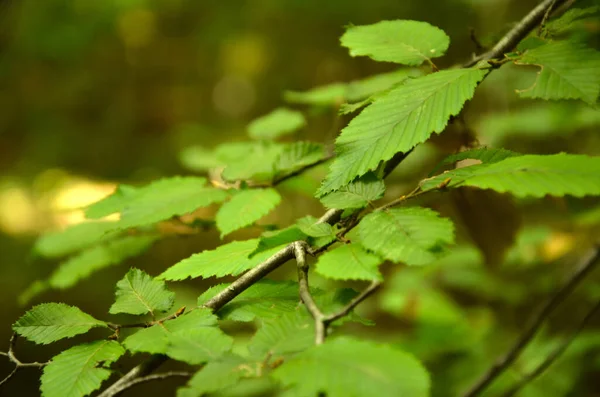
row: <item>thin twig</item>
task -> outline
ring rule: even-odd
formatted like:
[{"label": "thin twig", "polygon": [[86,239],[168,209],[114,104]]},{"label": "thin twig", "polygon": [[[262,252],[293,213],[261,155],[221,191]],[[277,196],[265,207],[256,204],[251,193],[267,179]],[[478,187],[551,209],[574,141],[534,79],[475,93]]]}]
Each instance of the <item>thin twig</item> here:
[{"label": "thin twig", "polygon": [[17,334],[13,333],[10,339],[8,352],[0,352],[2,356],[8,357],[9,361],[15,364],[14,368],[5,378],[0,381],[0,386],[1,386],[10,380],[20,369],[29,367],[42,368],[49,363],[37,363],[39,362],[25,363],[21,362],[15,355],[14,352],[17,339]]},{"label": "thin twig", "polygon": [[522,378],[522,380],[502,396],[505,397],[510,397],[514,396],[523,388],[534,380],[551,366],[566,350],[579,334],[596,314],[600,313],[600,300],[586,315],[580,323],[575,331],[559,346],[537,367],[531,372]]},{"label": "thin twig", "polygon": [[541,36],[546,23],[552,11],[553,11],[556,0],[555,0],[551,2],[551,3],[544,14],[543,18],[539,25],[538,31],[538,35],[540,35]]},{"label": "thin twig", "polygon": [[189,372],[185,371],[172,371],[168,372],[148,375],[134,379],[129,383],[128,388],[139,384],[157,380],[161,380],[166,379],[172,377],[179,377],[187,379],[191,377],[193,374]]},{"label": "thin twig", "polygon": [[357,296],[343,308],[337,312],[332,314],[327,315],[324,319],[324,321],[327,325],[341,318],[346,316],[359,304],[379,289],[383,282],[377,281],[373,281],[366,289]]},{"label": "thin twig", "polygon": [[552,4],[555,10],[568,0],[544,0],[532,10],[504,36],[500,39],[492,49],[476,57],[462,66],[467,67],[471,67],[483,60],[499,59],[506,53],[515,48],[520,41],[524,38],[543,20],[546,13]]},{"label": "thin twig", "polygon": [[481,376],[477,381],[462,397],[473,397],[477,396],[483,391],[500,375],[512,364],[521,352],[528,344],[532,339],[545,321],[554,310],[558,306],[567,298],[574,289],[595,267],[599,261],[600,257],[600,248],[597,247],[585,257],[578,269],[571,276],[545,304],[541,310],[534,316],[529,327],[527,328],[516,342],[503,357],[499,358],[486,373]]}]

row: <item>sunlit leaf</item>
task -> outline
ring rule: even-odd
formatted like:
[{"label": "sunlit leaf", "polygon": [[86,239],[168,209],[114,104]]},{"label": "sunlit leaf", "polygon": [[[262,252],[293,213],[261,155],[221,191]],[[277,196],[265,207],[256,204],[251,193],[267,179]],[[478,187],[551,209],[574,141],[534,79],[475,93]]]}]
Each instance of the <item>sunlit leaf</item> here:
[{"label": "sunlit leaf", "polygon": [[221,237],[241,228],[252,224],[273,210],[281,201],[281,197],[275,189],[270,188],[264,189],[251,189],[239,191],[227,202],[222,205],[216,215],[216,223],[217,227],[221,232]]},{"label": "sunlit leaf", "polygon": [[144,226],[171,218],[171,217],[190,213],[199,208],[225,200],[228,195],[225,191],[206,186],[206,179],[197,177],[173,177],[157,180],[143,187],[132,189],[128,187],[125,191],[121,188],[111,196],[89,207],[86,213],[88,217],[104,216],[116,212],[120,212],[121,216],[118,226],[123,228]]},{"label": "sunlit leaf", "polygon": [[330,172],[317,194],[321,196],[333,190],[339,189],[357,177],[377,168],[381,161],[390,160],[397,152],[406,152],[418,144],[427,140],[432,133],[439,133],[444,129],[450,117],[458,113],[465,102],[472,97],[475,87],[488,71],[477,69],[451,69],[407,81],[404,85],[391,90],[388,94],[371,104],[348,124],[336,141],[336,157],[330,168]]},{"label": "sunlit leaf", "polygon": [[374,60],[400,63],[408,65],[418,65],[433,58],[443,56],[448,47],[451,39],[440,29],[424,22],[407,20],[395,20],[393,21],[383,21],[370,25],[349,27],[341,38],[341,45],[350,49],[350,56],[368,56]]},{"label": "sunlit leaf", "polygon": [[103,340],[75,346],[68,349],[53,357],[49,364],[44,367],[40,389],[43,397],[79,397],[87,395],[99,388],[103,381],[109,378],[112,372],[108,367],[125,353],[125,349],[116,341]]},{"label": "sunlit leaf", "polygon": [[227,275],[237,275],[247,270],[252,268],[265,260],[281,249],[283,246],[277,246],[261,252],[251,257],[248,256],[256,250],[258,243],[258,239],[243,241],[235,241],[221,246],[213,250],[209,250],[198,253],[177,263],[166,270],[156,278],[170,280],[182,280],[188,278],[195,278],[199,277],[206,278],[215,276],[220,277]]},{"label": "sunlit leaf", "polygon": [[131,269],[122,280],[117,283],[116,300],[108,312],[113,314],[120,313],[125,313],[137,315],[149,313],[153,315],[155,311],[166,311],[170,309],[174,301],[175,293],[168,291],[163,281],[155,280],[146,273],[138,269]]},{"label": "sunlit leaf", "polygon": [[98,320],[83,312],[78,308],[61,303],[45,303],[33,307],[14,323],[12,327],[15,332],[33,342],[40,344],[47,344],[65,338],[88,332],[91,328],[98,327],[108,327],[105,322]]}]

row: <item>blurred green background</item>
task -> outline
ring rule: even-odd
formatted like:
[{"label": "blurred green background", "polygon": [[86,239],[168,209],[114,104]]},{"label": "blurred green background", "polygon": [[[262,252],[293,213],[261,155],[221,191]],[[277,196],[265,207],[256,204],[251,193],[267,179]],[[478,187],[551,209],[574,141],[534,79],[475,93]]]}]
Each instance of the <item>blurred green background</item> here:
[{"label": "blurred green background", "polygon": [[[39,234],[82,221],[82,207],[109,194],[117,183],[143,183],[159,177],[189,173],[178,161],[180,151],[194,144],[209,148],[219,143],[244,139],[246,123],[282,104],[282,93],[338,81],[347,81],[394,69],[393,65],[350,57],[338,42],[346,24],[371,24],[384,19],[410,19],[426,21],[443,29],[452,38],[449,53],[436,64],[440,69],[468,59],[476,48],[470,37],[471,28],[483,44],[491,43],[538,2],[530,0],[369,0],[266,0],[244,1],[145,0],[0,0],[0,292],[1,310],[0,345],[8,345],[10,326],[31,304],[47,301],[63,301],[105,319],[115,283],[132,264],[154,275],[184,257],[220,244],[217,231],[207,231],[183,238],[167,237],[144,255],[98,273],[69,290],[48,292],[23,306],[19,305],[17,296],[35,280],[49,275],[56,263],[33,255],[30,248]],[[359,327],[348,331],[398,343],[417,354],[433,373],[434,395],[455,396],[514,339],[530,311],[561,281],[598,232],[600,213],[597,200],[546,200],[516,203],[524,217],[518,241],[502,267],[488,268],[463,229],[463,244],[445,261],[424,271],[410,269],[391,276],[387,290],[360,310],[376,321],[381,327]],[[486,80],[465,116],[481,141],[531,153],[552,153],[562,150],[577,153],[600,154],[599,111],[568,102],[549,104],[517,100],[514,89],[528,87],[535,70],[518,72],[507,66]],[[600,334],[590,331],[557,371],[562,375],[552,376],[531,387],[525,396],[599,396]],[[579,292],[538,340],[518,369],[525,371],[544,357],[600,294],[593,286]],[[419,149],[405,167],[394,175],[390,194],[398,194],[432,169],[439,157],[456,149],[451,135]],[[317,170],[313,180],[298,182],[308,194],[298,197],[298,186],[289,185],[287,200],[267,222],[285,226],[301,215],[319,215],[323,208],[310,195],[326,168]],[[308,109],[309,127],[295,137],[331,143],[341,123],[332,109]],[[22,370],[0,392],[2,396],[38,396],[38,371]],[[23,361],[45,361],[72,341],[39,348],[21,340],[17,353]],[[178,285],[179,299],[192,301],[208,283],[198,282]],[[176,381],[136,387],[129,395],[169,392]],[[598,46],[598,22],[583,25],[589,44]],[[437,207],[449,214],[459,213],[449,198],[435,198]],[[234,235],[236,239],[257,235],[257,229]],[[12,368],[0,359],[0,378]],[[124,360],[123,371],[134,361]],[[512,372],[505,381],[518,379]]]}]

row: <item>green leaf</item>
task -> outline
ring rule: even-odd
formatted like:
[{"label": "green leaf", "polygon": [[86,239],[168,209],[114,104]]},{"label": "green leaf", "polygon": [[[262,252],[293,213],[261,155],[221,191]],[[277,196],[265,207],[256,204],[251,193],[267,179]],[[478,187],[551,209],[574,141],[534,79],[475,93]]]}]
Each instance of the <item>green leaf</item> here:
[{"label": "green leaf", "polygon": [[315,163],[325,158],[326,157],[324,147],[322,144],[311,142],[298,141],[287,145],[278,158],[275,164],[276,175],[288,174],[297,171],[302,168]]},{"label": "green leaf", "polygon": [[117,228],[117,222],[86,222],[71,226],[62,231],[47,233],[40,237],[36,242],[34,248],[35,252],[45,257],[51,258],[64,256],[88,247],[93,244],[99,241],[107,241],[117,236],[120,232],[113,231]]},{"label": "green leaf", "polygon": [[271,179],[275,171],[274,168],[277,160],[287,145],[270,142],[252,142],[250,143],[238,143],[239,149],[237,156],[231,156],[231,159],[226,161],[227,166],[221,174],[224,179],[229,181],[246,180],[266,180]]},{"label": "green leaf", "polygon": [[475,88],[488,71],[478,69],[452,69],[409,80],[403,85],[393,89],[387,94],[370,105],[351,121],[338,138],[336,142],[336,157],[330,168],[330,172],[317,194],[320,196],[344,186],[357,177],[377,168],[381,161],[390,160],[397,152],[406,152],[416,145],[425,141],[434,132],[439,133],[444,129],[449,118],[459,112],[465,102],[472,97]]},{"label": "green leaf", "polygon": [[249,136],[255,139],[264,139],[271,140],[295,131],[305,126],[306,122],[301,112],[285,108],[278,108],[270,113],[254,120],[248,125],[248,130]]},{"label": "green leaf", "polygon": [[173,320],[166,321],[148,328],[142,329],[127,338],[124,342],[125,347],[132,352],[145,352],[155,354],[165,354],[173,359],[186,362],[190,364],[198,364],[217,359],[230,349],[232,344],[232,338],[225,334],[216,326],[217,318],[207,309],[196,309],[188,313],[180,316]]},{"label": "green leaf", "polygon": [[210,250],[195,254],[177,263],[158,276],[159,279],[174,280],[182,280],[188,278],[195,278],[200,277],[205,278],[214,277],[222,277],[228,275],[238,275],[256,266],[284,247],[277,246],[262,252],[249,258],[249,255],[256,250],[258,243],[258,239],[243,241],[235,241],[221,246],[214,250]]},{"label": "green leaf", "polygon": [[582,197],[588,195],[600,195],[600,157],[560,153],[552,155],[526,155],[509,158],[493,164],[481,164],[445,172],[435,177],[427,179],[421,182],[421,188],[425,190],[434,187],[444,180],[450,177],[450,182],[446,187],[471,186],[486,189],[490,189],[503,193],[510,193],[519,197],[542,197],[546,195],[558,196],[571,195],[577,197]]},{"label": "green leaf", "polygon": [[75,307],[60,303],[46,303],[35,306],[27,312],[18,320],[12,326],[13,330],[18,334],[33,342],[40,344],[47,344],[65,338],[88,332],[91,328],[98,327],[107,327],[106,323],[96,319]]},{"label": "green leaf", "polygon": [[[296,282],[288,281],[281,282],[264,279],[259,282],[254,284],[239,295],[232,301],[219,310],[219,316],[225,319],[244,322],[252,321],[256,318],[264,319],[277,317],[287,312],[293,312],[299,304],[299,298],[298,285]],[[198,305],[201,306],[210,299],[225,289],[230,284],[220,284],[209,289],[198,298]],[[317,295],[323,294],[317,290],[313,292]]]},{"label": "green leaf", "polygon": [[344,209],[351,208],[360,208],[364,207],[370,202],[382,198],[385,191],[385,183],[371,174],[366,175],[348,185],[341,188],[320,198],[324,206],[328,208]]},{"label": "green leaf", "polygon": [[272,372],[272,376],[285,386],[291,388],[294,395],[310,396],[322,393],[330,397],[359,397],[371,395],[385,397],[425,397],[429,395],[430,382],[427,371],[414,357],[390,346],[346,337],[328,340],[322,345],[314,346],[295,356]]},{"label": "green leaf", "polygon": [[175,293],[168,291],[163,281],[155,280],[146,273],[138,269],[132,268],[125,276],[124,278],[117,283],[116,300],[109,310],[110,314],[123,313],[138,315],[145,314],[149,312],[154,316],[154,311],[166,311],[170,309],[174,301]]},{"label": "green leaf", "polygon": [[259,360],[264,359],[267,355],[274,359],[305,350],[314,344],[314,321],[304,308],[299,308],[292,312],[286,313],[279,317],[264,320],[262,325],[256,333],[247,347],[252,356]]},{"label": "green leaf", "polygon": [[304,240],[308,237],[295,225],[283,229],[275,231],[265,231],[260,238],[259,243],[255,250],[249,255],[251,257],[268,249],[285,245],[295,241]]},{"label": "green leaf", "polygon": [[103,382],[110,377],[112,371],[108,369],[109,365],[117,360],[125,353],[125,349],[116,341],[103,340],[75,346],[68,349],[53,357],[50,363],[44,367],[40,389],[43,397],[78,397],[85,396],[98,389]]},{"label": "green leaf", "polygon": [[373,95],[387,90],[411,77],[418,77],[423,73],[417,69],[408,68],[398,70],[393,72],[378,74],[347,83],[336,83],[314,88],[308,91],[302,92],[286,91],[283,97],[287,102],[301,104],[306,104],[318,106],[336,106],[344,102],[352,102],[361,101]]},{"label": "green leaf", "polygon": [[483,163],[495,163],[506,158],[519,156],[522,154],[500,148],[477,148],[475,149],[467,150],[454,154],[448,156],[437,165],[429,175],[434,175],[441,168],[445,165],[452,164],[466,159],[479,160]]},{"label": "green leaf", "polygon": [[326,223],[319,223],[317,218],[311,216],[307,216],[297,220],[297,225],[301,232],[308,236],[309,236],[308,241],[309,245],[316,247],[321,247],[328,244],[336,239],[336,232],[330,224]]},{"label": "green leaf", "polygon": [[91,219],[96,219],[105,217],[114,213],[121,212],[127,204],[137,193],[138,188],[125,184],[121,184],[116,189],[114,193],[107,197],[89,206],[85,211],[86,218]]},{"label": "green leaf", "polygon": [[597,18],[597,15],[600,11],[600,6],[593,6],[582,9],[580,8],[572,8],[568,10],[558,18],[551,20],[545,24],[544,29],[550,36],[556,36],[564,33],[576,27],[575,22],[579,22],[579,20],[589,18]]},{"label": "green leaf", "polygon": [[516,63],[522,65],[536,65],[541,67],[535,83],[529,88],[518,91],[520,96],[526,98],[539,98],[548,100],[565,99],[580,99],[589,104],[596,103],[600,90],[600,52],[574,41],[561,41],[549,43],[526,52]]},{"label": "green leaf", "polygon": [[350,56],[368,56],[374,60],[399,63],[417,66],[425,62],[431,62],[431,58],[443,56],[449,45],[450,39],[442,30],[427,23],[423,22],[407,20],[395,20],[393,21],[383,21],[370,25],[349,27],[341,38],[341,45],[350,49]]},{"label": "green leaf", "polygon": [[126,236],[88,249],[83,251],[63,262],[59,266],[51,275],[49,281],[50,286],[54,288],[63,289],[73,286],[79,281],[87,277],[94,272],[112,265],[121,263],[126,259],[137,255],[146,250],[157,240],[158,236],[145,236]]},{"label": "green leaf", "polygon": [[377,267],[384,261],[378,256],[367,252],[358,244],[346,244],[326,252],[318,258],[316,265],[316,271],[323,276],[331,279],[344,280],[383,280],[382,276]]},{"label": "green leaf", "polygon": [[247,361],[240,357],[232,355],[229,355],[222,358],[218,361],[212,361],[208,363],[192,377],[184,388],[178,388],[177,397],[200,397],[209,393],[213,393],[225,389],[238,383],[243,377],[254,376],[256,375],[252,368]]},{"label": "green leaf", "polygon": [[[122,228],[145,226],[177,216],[190,213],[199,208],[225,200],[228,195],[225,191],[206,186],[206,179],[197,177],[172,177],[155,181],[146,186],[129,191],[124,195],[118,190],[115,194],[100,202],[91,206],[86,214],[88,217],[99,214],[106,215],[115,212],[121,212],[121,219],[118,225]],[[112,204],[106,210],[101,212],[98,209],[105,200]]]},{"label": "green leaf", "polygon": [[210,169],[219,167],[224,165],[222,161],[219,160],[214,152],[198,145],[184,148],[179,154],[179,162],[186,169],[197,172],[204,172]]},{"label": "green leaf", "polygon": [[585,128],[594,128],[600,124],[600,111],[581,102],[564,101],[560,102],[542,102],[538,104],[527,104],[525,108],[514,109],[506,113],[498,113],[494,112],[481,118],[477,129],[482,138],[492,146],[501,145],[507,139],[517,136],[521,139],[542,140],[566,136]]},{"label": "green leaf", "polygon": [[216,215],[216,223],[217,227],[221,232],[221,238],[234,231],[252,224],[273,210],[281,202],[281,197],[275,189],[270,188],[264,189],[256,189],[242,190],[233,195],[231,200],[222,205]]},{"label": "green leaf", "polygon": [[452,222],[448,219],[439,217],[438,213],[428,208],[416,207],[406,207],[374,212],[364,217],[359,224],[358,229],[361,244],[366,248],[375,252],[385,258],[394,262],[403,262],[409,265],[424,265],[436,260],[443,245],[452,243],[454,239],[454,230]]},{"label": "green leaf", "polygon": [[299,229],[306,235],[312,237],[331,237],[335,238],[335,233],[332,226],[327,223],[318,223],[318,219],[311,216],[307,216],[299,219],[296,223]]}]

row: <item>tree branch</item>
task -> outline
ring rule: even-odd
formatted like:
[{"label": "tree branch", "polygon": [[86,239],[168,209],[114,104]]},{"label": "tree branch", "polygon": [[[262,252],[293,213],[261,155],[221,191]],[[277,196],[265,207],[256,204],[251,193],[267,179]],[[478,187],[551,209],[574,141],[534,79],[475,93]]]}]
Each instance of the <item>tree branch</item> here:
[{"label": "tree branch", "polygon": [[328,325],[333,322],[347,315],[359,304],[379,289],[383,282],[377,281],[373,281],[366,289],[357,296],[343,308],[339,311],[335,313],[325,316],[324,321],[326,325]]},{"label": "tree branch", "polygon": [[10,362],[14,363],[15,365],[14,369],[3,379],[0,382],[0,386],[4,385],[7,382],[17,373],[20,369],[29,367],[42,368],[49,363],[37,363],[39,362],[25,363],[21,362],[14,354],[14,350],[16,343],[17,338],[17,334],[14,332],[10,339],[8,352],[0,352],[0,354],[8,358]]},{"label": "tree branch", "polygon": [[[217,311],[254,283],[276,268],[294,257],[294,246],[291,244],[286,247],[263,263],[243,275],[222,292],[203,305]],[[463,66],[469,67],[474,65],[481,60],[487,60],[500,57],[506,52],[510,50],[536,26],[543,18],[550,3],[554,2],[556,8],[562,5],[567,0],[545,0],[536,7],[489,51],[475,58]],[[151,373],[167,359],[165,356],[155,355],[145,362],[137,366],[98,396],[101,397],[112,397],[125,390],[134,379]],[[390,174],[393,170],[410,152],[402,154],[398,152],[384,167],[384,177]],[[319,221],[334,224],[338,222],[343,211],[339,210],[329,210]]]},{"label": "tree branch", "polygon": [[505,35],[500,39],[492,49],[480,55],[475,57],[470,61],[464,64],[463,67],[471,67],[483,60],[499,59],[506,53],[514,49],[520,41],[524,38],[537,26],[543,21],[549,9],[555,9],[566,3],[568,0],[544,0],[532,10]]},{"label": "tree branch", "polygon": [[552,363],[562,355],[579,334],[596,314],[600,313],[600,300],[586,315],[572,334],[558,347],[535,369],[530,373],[523,377],[523,379],[507,392],[504,395],[504,397],[511,397],[516,395],[521,389],[534,380],[545,371],[549,368]]},{"label": "tree branch", "polygon": [[319,345],[323,343],[326,336],[326,326],[324,320],[325,316],[318,307],[310,292],[308,280],[308,272],[309,268],[306,262],[306,242],[294,242],[294,249],[297,265],[299,292],[301,299],[314,320],[315,324],[315,344]]},{"label": "tree branch", "polygon": [[569,296],[574,289],[596,266],[600,260],[600,248],[596,247],[593,251],[586,256],[579,267],[555,294],[548,300],[540,311],[533,318],[529,326],[505,355],[497,360],[463,396],[464,397],[474,397],[479,395],[500,375],[512,364],[521,352],[533,338],[544,322],[555,309],[558,306]]}]

